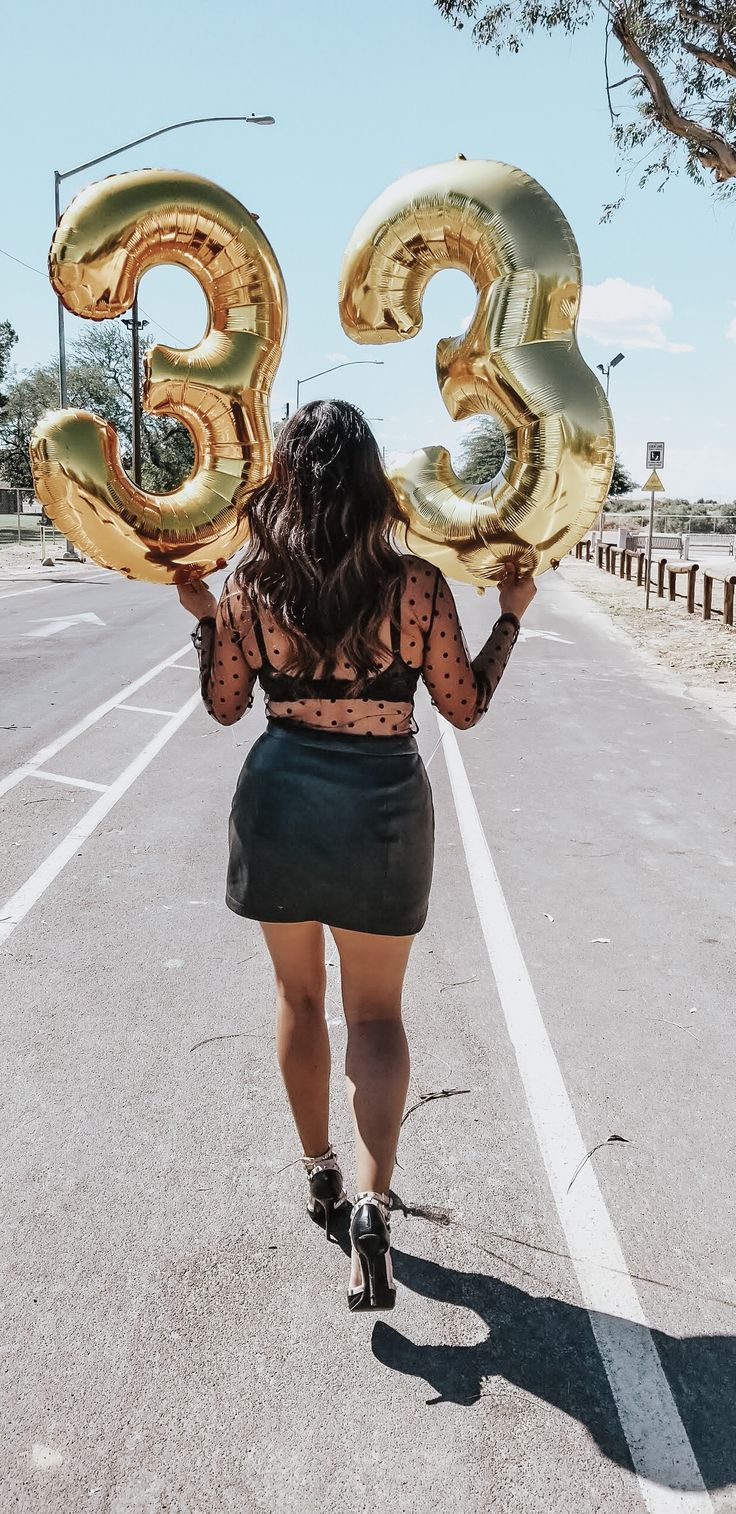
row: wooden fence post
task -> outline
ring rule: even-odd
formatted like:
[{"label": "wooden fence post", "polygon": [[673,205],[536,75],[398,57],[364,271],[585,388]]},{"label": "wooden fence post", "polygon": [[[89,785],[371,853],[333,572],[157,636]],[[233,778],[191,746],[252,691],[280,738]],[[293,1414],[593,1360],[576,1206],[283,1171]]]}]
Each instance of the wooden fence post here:
[{"label": "wooden fence post", "polygon": [[698,563],[691,563],[688,573],[687,608],[689,614],[694,614],[695,608],[696,579],[699,568]]},{"label": "wooden fence post", "polygon": [[734,590],[736,586],[736,575],[732,575],[727,579],[724,578],[724,595],[723,618],[724,624],[733,627],[734,623]]}]

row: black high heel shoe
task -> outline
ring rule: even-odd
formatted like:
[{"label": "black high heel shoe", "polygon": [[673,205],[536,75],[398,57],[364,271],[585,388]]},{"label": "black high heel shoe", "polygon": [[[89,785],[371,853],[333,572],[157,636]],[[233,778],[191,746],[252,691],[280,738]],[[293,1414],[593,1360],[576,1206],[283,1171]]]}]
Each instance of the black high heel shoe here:
[{"label": "black high heel shoe", "polygon": [[361,1266],[362,1282],[360,1288],[348,1288],[348,1307],[353,1312],[373,1310],[390,1310],[394,1308],[396,1295],[390,1252],[390,1200],[388,1195],[370,1191],[357,1195],[351,1212],[350,1235],[353,1250],[357,1255]]},{"label": "black high heel shoe", "polygon": [[349,1202],[344,1188],[342,1175],[333,1149],[330,1145],[323,1154],[315,1158],[303,1157],[302,1161],[308,1176],[309,1188],[307,1211],[314,1222],[321,1226],[325,1231],[328,1242],[335,1238],[335,1214]]}]

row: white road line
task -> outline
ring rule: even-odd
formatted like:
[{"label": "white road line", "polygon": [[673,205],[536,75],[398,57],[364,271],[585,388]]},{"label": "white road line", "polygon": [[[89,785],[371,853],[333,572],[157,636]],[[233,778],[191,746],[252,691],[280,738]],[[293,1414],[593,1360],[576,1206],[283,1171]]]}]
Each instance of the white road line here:
[{"label": "white road line", "polygon": [[[184,664],[177,661],[174,666],[183,670],[199,673],[200,670],[198,665]],[[182,653],[177,655],[183,655]]]},{"label": "white road line", "polygon": [[49,586],[44,584],[29,588],[11,591],[6,593],[0,593],[0,600],[8,599],[38,592]]},{"label": "white road line", "polygon": [[44,779],[64,785],[69,785],[103,793],[107,791],[110,786],[81,778],[63,775],[43,769],[34,769],[29,772],[28,776]]},{"label": "white road line", "polygon": [[567,1184],[587,1151],[548,1035],[484,833],[454,731],[438,716],[447,766],[477,909],[498,993],[557,1210],[636,1472],[643,1501],[650,1514],[702,1514],[714,1510],[659,1358],[644,1311],[628,1272],[626,1261],[591,1163],[584,1166],[569,1194]]},{"label": "white road line", "polygon": [[9,899],[0,913],[0,946],[4,944],[50,885],[93,832],[97,826],[183,724],[200,702],[200,694],[198,690],[156,734],[102,795],[15,894]]},{"label": "white road line", "polygon": [[176,712],[168,710],[164,710],[152,707],[145,707],[126,703],[118,706],[119,709],[127,710],[136,712],[169,717]]},{"label": "white road line", "polygon": [[39,767],[53,758],[60,751],[107,714],[156,677],[165,669],[174,666],[180,666],[176,660],[189,650],[186,645],[169,657],[164,659],[140,677],[129,684],[117,694],[94,709],[74,726],[0,781],[0,797]]}]

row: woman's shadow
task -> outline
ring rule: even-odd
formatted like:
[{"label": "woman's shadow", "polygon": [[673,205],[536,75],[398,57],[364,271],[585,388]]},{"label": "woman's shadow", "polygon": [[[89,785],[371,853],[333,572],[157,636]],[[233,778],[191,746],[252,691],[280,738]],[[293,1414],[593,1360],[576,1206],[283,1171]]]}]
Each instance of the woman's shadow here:
[{"label": "woman's shadow", "polygon": [[[395,1275],[406,1287],[436,1301],[471,1308],[488,1328],[485,1341],[469,1346],[415,1344],[383,1320],[376,1324],[371,1342],[374,1355],[384,1366],[424,1380],[437,1395],[426,1402],[472,1405],[482,1397],[489,1378],[502,1377],[584,1424],[606,1457],[631,1470],[632,1462],[586,1309],[549,1297],[537,1297],[491,1276],[463,1272],[392,1249]],[[736,1339],[729,1336],[674,1337],[654,1329],[651,1334],[706,1486],[711,1489],[721,1488],[736,1480]],[[647,1471],[651,1479],[680,1490],[698,1485],[677,1467],[667,1445],[658,1445]],[[644,1327],[630,1320],[599,1316],[617,1346],[635,1360]]]}]

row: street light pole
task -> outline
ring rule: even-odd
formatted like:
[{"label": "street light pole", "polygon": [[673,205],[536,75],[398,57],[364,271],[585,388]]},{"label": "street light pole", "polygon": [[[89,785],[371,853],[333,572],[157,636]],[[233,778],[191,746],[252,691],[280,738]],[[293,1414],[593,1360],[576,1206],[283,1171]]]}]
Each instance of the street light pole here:
[{"label": "street light pole", "polygon": [[[64,307],[61,300],[57,296],[58,320],[59,374],[59,395],[61,408],[67,408],[67,383],[65,337],[64,320]],[[58,226],[60,218],[60,185],[62,177],[58,170],[54,170],[55,209],[55,226]]]},{"label": "street light pole", "polygon": [[[610,376],[611,370],[621,363],[625,358],[625,354],[620,352],[612,358],[607,365],[599,364],[597,366],[598,370],[604,375],[606,387],[606,395],[607,401],[609,396],[610,380]],[[601,509],[596,526],[595,530],[602,533],[603,513],[603,507]]]},{"label": "street light pole", "polygon": [[[60,408],[66,408],[68,403],[66,356],[64,317],[64,307],[61,300],[57,295],[58,330],[58,347],[59,351],[58,374]],[[58,226],[60,218],[60,184],[63,176],[55,169],[54,175],[55,209],[55,226]],[[79,558],[74,545],[69,539],[65,539],[64,558],[78,562]]]},{"label": "street light pole", "polygon": [[611,359],[607,365],[599,364],[597,366],[598,370],[604,375],[606,383],[606,397],[608,398],[609,394],[610,380],[610,374],[612,369],[625,359],[625,354],[619,353]]},{"label": "street light pole", "polygon": [[[142,136],[63,172],[54,169],[54,192],[55,226],[59,224],[61,214],[60,205],[60,186],[63,181],[135,147],[167,133],[191,125],[218,122],[242,122],[255,125],[275,125],[275,118],[269,115],[260,116],[252,114],[248,116],[216,116],[190,119],[169,125]],[[138,474],[134,480],[140,485],[140,434],[141,424],[140,409],[136,412],[140,391],[138,362],[139,358],[137,297],[133,305],[132,320],[133,345],[134,349],[133,366],[135,380],[133,388],[133,442],[134,474],[138,457]],[[65,409],[68,404],[67,374],[63,304],[57,294],[58,319],[59,379],[60,406]],[[71,542],[67,541],[65,556],[76,559],[77,555]]]},{"label": "street light pole", "polygon": [[296,408],[299,409],[300,397],[300,390],[303,385],[319,377],[345,367],[350,366],[370,365],[375,366],[383,366],[383,360],[351,360],[334,365],[329,368],[297,380],[296,387]]}]

